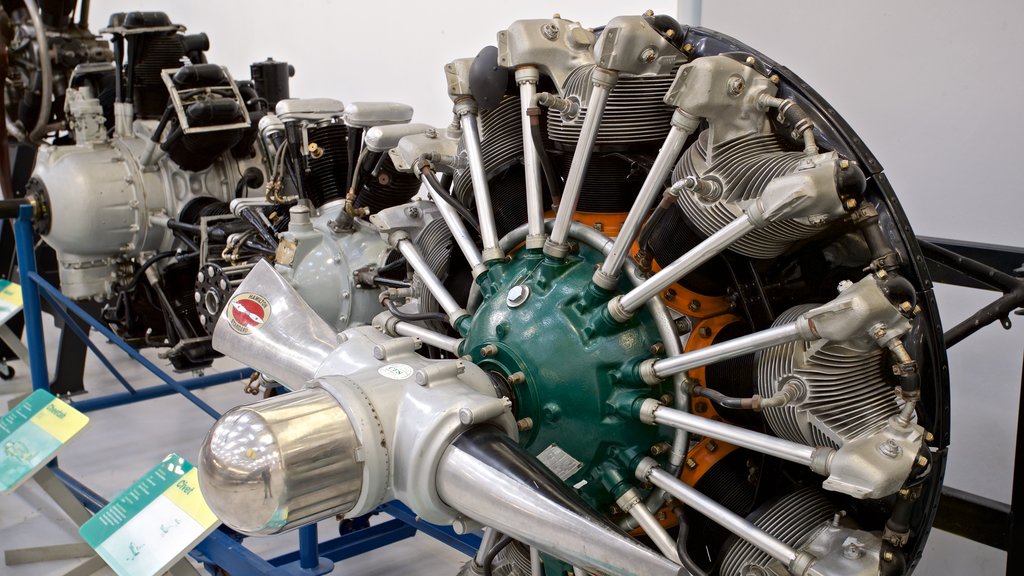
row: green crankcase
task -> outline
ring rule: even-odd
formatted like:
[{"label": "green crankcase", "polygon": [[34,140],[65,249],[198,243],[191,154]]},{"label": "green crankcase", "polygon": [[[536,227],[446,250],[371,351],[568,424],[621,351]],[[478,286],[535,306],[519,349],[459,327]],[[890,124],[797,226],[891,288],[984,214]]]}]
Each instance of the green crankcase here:
[{"label": "green crankcase", "polygon": [[646,308],[627,323],[602,322],[600,316],[610,295],[590,283],[594,268],[604,257],[586,246],[563,260],[552,259],[534,251],[518,250],[508,262],[494,263],[481,283],[483,300],[470,321],[461,351],[472,356],[472,361],[506,383],[516,419],[532,419],[532,426],[521,432],[520,445],[540,459],[597,510],[612,514],[616,497],[636,482],[631,472],[642,457],[654,453],[671,435],[657,427],[646,425],[618,409],[646,397],[658,398],[671,392],[670,383],[649,387],[637,378],[636,364],[660,350],[660,337]]}]

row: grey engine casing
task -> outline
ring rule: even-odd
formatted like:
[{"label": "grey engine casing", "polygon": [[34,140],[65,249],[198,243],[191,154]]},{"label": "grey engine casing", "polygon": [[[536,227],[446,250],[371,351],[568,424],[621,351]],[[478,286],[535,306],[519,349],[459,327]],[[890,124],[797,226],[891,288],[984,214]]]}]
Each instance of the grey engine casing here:
[{"label": "grey engine casing", "polygon": [[[144,253],[170,250],[174,242],[173,232],[153,223],[157,220],[176,217],[188,202],[201,196],[228,202],[233,197],[236,184],[247,167],[262,167],[263,159],[258,148],[254,157],[240,160],[227,153],[223,154],[207,169],[196,172],[184,170],[166,156],[160,157],[152,166],[144,167],[141,160],[157,121],[137,119],[126,134],[115,134],[109,138],[100,130],[77,132],[80,136],[76,145],[42,145],[28,191],[45,193],[50,211],[50,224],[42,239],[57,252],[62,293],[73,299],[105,299],[110,297],[119,277],[119,264]],[[71,119],[84,124],[96,115],[86,112]],[[82,100],[93,100],[87,93]]]}]

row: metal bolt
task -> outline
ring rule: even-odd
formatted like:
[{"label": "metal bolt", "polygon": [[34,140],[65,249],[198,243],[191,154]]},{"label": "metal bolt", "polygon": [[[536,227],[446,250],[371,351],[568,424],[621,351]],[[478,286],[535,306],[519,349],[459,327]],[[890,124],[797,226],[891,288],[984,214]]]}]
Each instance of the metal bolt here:
[{"label": "metal bolt", "polygon": [[406,212],[409,217],[413,218],[417,218],[420,216],[420,212],[418,208],[414,206],[413,206],[406,208]]},{"label": "metal bolt", "polygon": [[521,285],[514,285],[509,290],[507,294],[506,301],[507,306],[511,308],[515,308],[521,305],[529,298],[530,292],[529,287]]},{"label": "metal bolt", "polygon": [[424,135],[428,138],[433,139],[437,137],[437,133],[435,128],[429,128],[424,131]]},{"label": "metal bolt", "polygon": [[640,56],[640,60],[646,63],[652,63],[656,60],[657,56],[657,52],[652,48],[646,48],[641,52]]},{"label": "metal bolt", "polygon": [[881,454],[892,459],[898,458],[902,451],[901,447],[892,438],[878,445],[878,449]]},{"label": "metal bolt", "polygon": [[697,402],[694,407],[696,412],[700,414],[706,413],[708,409],[708,405],[706,403],[702,402]]},{"label": "metal bolt", "polygon": [[918,456],[917,460],[917,464],[922,467],[928,466],[929,462],[928,458],[922,455],[923,456]]},{"label": "metal bolt", "polygon": [[693,48],[692,44],[688,43],[687,43],[682,47],[683,51],[688,53],[692,51],[694,49]]},{"label": "metal bolt", "polygon": [[886,551],[883,555],[883,557],[884,561],[888,562],[892,562],[894,560],[894,556],[893,552],[889,551]]},{"label": "metal bolt", "polygon": [[846,200],[845,204],[847,209],[851,210],[856,208],[857,207],[857,203],[856,199],[851,198]]},{"label": "metal bolt", "polygon": [[733,76],[728,82],[728,87],[730,95],[738,95],[742,93],[745,86],[745,84],[742,78],[737,76]]},{"label": "metal bolt", "polygon": [[650,346],[649,350],[651,354],[661,354],[664,350],[664,345],[660,342],[654,344]]},{"label": "metal bolt", "polygon": [[910,494],[910,490],[908,489],[900,489],[899,492],[900,496],[907,496]]},{"label": "metal bolt", "polygon": [[688,308],[689,310],[695,312],[701,309],[701,302],[698,300],[693,300],[689,303]]},{"label": "metal bolt", "polygon": [[706,450],[711,453],[715,452],[716,451],[718,447],[716,443],[712,441],[709,441],[706,445]]},{"label": "metal bolt", "polygon": [[674,399],[673,395],[669,394],[665,394],[661,396],[660,395],[659,400],[662,405],[669,406],[673,404]]},{"label": "metal bolt", "polygon": [[697,468],[698,464],[695,460],[691,458],[687,458],[685,462],[685,465],[687,469],[693,470]]},{"label": "metal bolt", "polygon": [[703,338],[708,338],[710,337],[712,332],[710,327],[706,326],[702,326],[698,331],[698,335]]},{"label": "metal bolt", "polygon": [[498,352],[498,347],[494,344],[489,344],[484,346],[480,350],[480,354],[485,357],[490,357],[496,355]]},{"label": "metal bolt", "polygon": [[844,280],[839,283],[837,287],[837,291],[841,293],[853,286],[853,282],[848,280]]},{"label": "metal bolt", "polygon": [[324,150],[316,143],[310,143],[308,146],[308,150],[313,159],[317,159],[323,156]]},{"label": "metal bolt", "polygon": [[666,453],[671,450],[671,445],[666,442],[660,442],[655,444],[650,448],[650,452],[652,456],[658,456]]},{"label": "metal bolt", "polygon": [[520,432],[525,432],[530,430],[533,426],[533,422],[532,418],[528,417],[524,417],[524,418],[517,420],[517,427]]},{"label": "metal bolt", "polygon": [[772,74],[769,79],[772,83],[777,85],[780,81],[780,77],[776,74]]},{"label": "metal bolt", "polygon": [[913,307],[910,302],[904,302],[900,303],[899,308],[903,313],[908,314],[912,312],[913,308]]},{"label": "metal bolt", "polygon": [[664,296],[665,300],[670,301],[674,300],[677,294],[675,290],[670,288],[665,291]]},{"label": "metal bolt", "polygon": [[546,39],[550,40],[554,40],[557,38],[559,30],[557,25],[552,23],[548,23],[543,25],[541,30],[542,34]]},{"label": "metal bolt", "polygon": [[846,510],[841,510],[834,514],[834,515],[831,523],[832,527],[838,528],[840,524],[841,519],[846,516]]},{"label": "metal bolt", "polygon": [[745,59],[745,63],[748,65],[752,66],[756,64],[756,60],[754,57],[750,56]]},{"label": "metal bolt", "polygon": [[933,433],[929,432],[925,432],[924,438],[927,443],[930,443],[934,441],[935,437]]},{"label": "metal bolt", "polygon": [[845,170],[849,168],[850,166],[850,161],[847,159],[841,159],[839,163],[839,164],[841,170]]},{"label": "metal bolt", "polygon": [[654,13],[652,9],[647,9],[643,14],[644,16],[649,18],[654,16]]},{"label": "metal bolt", "polygon": [[864,552],[859,542],[857,541],[851,541],[844,547],[843,554],[847,559],[857,559],[863,556]]},{"label": "metal bolt", "polygon": [[522,384],[526,380],[525,376],[523,372],[515,372],[507,377],[507,382],[511,385],[517,385]]},{"label": "metal bolt", "polygon": [[915,305],[914,310],[913,308],[912,313],[915,317],[916,316],[920,314],[922,310],[920,306],[919,305]]}]

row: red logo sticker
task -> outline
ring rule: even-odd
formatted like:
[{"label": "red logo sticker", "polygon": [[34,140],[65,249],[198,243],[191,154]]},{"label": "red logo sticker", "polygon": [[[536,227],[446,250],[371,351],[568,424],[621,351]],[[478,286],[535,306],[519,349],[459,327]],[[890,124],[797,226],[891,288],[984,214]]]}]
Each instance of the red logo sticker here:
[{"label": "red logo sticker", "polygon": [[269,302],[261,295],[253,293],[241,293],[232,298],[225,310],[224,314],[231,328],[240,334],[249,334],[263,326],[270,317],[271,309]]}]

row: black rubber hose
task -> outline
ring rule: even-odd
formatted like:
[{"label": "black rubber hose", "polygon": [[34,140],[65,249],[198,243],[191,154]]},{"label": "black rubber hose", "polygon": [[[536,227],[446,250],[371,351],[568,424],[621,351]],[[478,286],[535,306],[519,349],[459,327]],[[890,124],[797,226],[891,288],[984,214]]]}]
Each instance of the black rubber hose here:
[{"label": "black rubber hose", "polygon": [[677,505],[672,509],[678,520],[678,532],[676,545],[679,558],[684,568],[693,576],[707,576],[707,574],[689,555],[686,544],[689,530],[689,524],[686,520],[683,508]]},{"label": "black rubber hose", "polygon": [[444,190],[450,190],[453,182],[453,176],[448,173],[443,173],[439,181]]},{"label": "black rubber hose", "polygon": [[530,118],[531,135],[548,187],[553,203],[558,204],[562,194],[562,185],[559,177],[555,171],[550,158],[544,145],[540,124],[540,108],[530,108],[527,112]]},{"label": "black rubber hose", "polygon": [[151,137],[151,141],[159,145],[162,134],[174,111],[173,105],[169,104],[162,115]]},{"label": "black rubber hose", "polygon": [[433,171],[425,165],[421,170],[424,179],[434,192],[434,196],[438,197],[443,201],[453,207],[474,230],[479,233],[480,231],[479,225],[472,213],[446,190],[441,185]]},{"label": "black rubber hose", "polygon": [[492,576],[493,572],[493,562],[498,553],[511,543],[512,539],[508,535],[503,535],[487,552],[483,560],[483,572],[484,576]]},{"label": "black rubber hose", "polygon": [[151,257],[142,264],[129,283],[124,287],[123,291],[131,291],[138,283],[142,278],[147,269],[160,261],[177,255],[177,251],[164,251],[166,252],[161,252]]},{"label": "black rubber hose", "polygon": [[361,167],[357,165],[357,159],[360,154],[360,149],[362,141],[363,129],[358,127],[352,127],[348,127],[347,142],[347,169],[345,185],[345,191],[354,188],[354,179],[357,178],[358,171]]},{"label": "black rubber hose", "polygon": [[379,274],[385,273],[399,268],[406,265],[407,263],[404,256],[398,258],[393,261],[386,264],[378,269],[377,272]]},{"label": "black rubber hose", "polygon": [[400,311],[394,303],[389,299],[385,299],[384,302],[390,313],[401,321],[411,322],[418,321],[438,321],[447,322],[449,319],[447,314],[441,312],[419,313],[408,313]]}]

